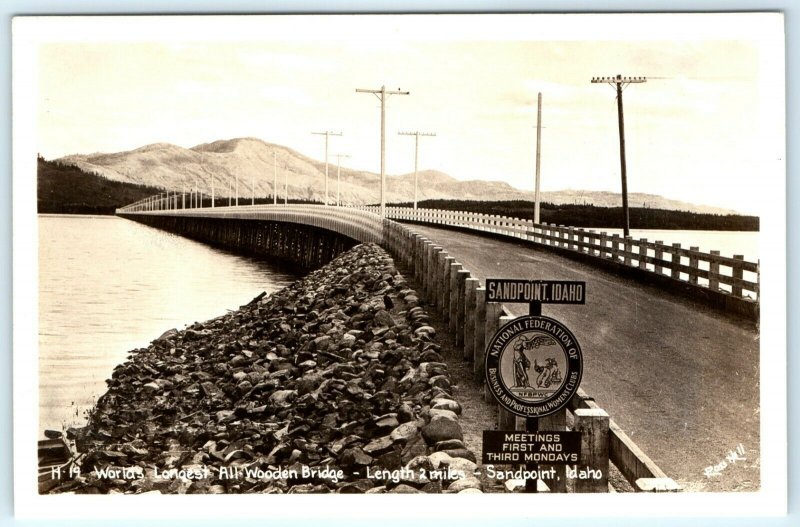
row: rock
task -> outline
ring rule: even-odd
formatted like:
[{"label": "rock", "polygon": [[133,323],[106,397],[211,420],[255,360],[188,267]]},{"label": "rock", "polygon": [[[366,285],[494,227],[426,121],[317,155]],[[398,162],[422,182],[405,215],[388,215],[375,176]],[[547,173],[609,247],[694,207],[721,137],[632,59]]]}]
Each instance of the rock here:
[{"label": "rock", "polygon": [[445,419],[457,422],[459,417],[453,412],[449,410],[439,409],[431,409],[430,412],[431,422],[440,419]]},{"label": "rock", "polygon": [[436,443],[435,448],[436,451],[445,451],[453,449],[458,449],[465,448],[463,441],[455,439],[443,441]]},{"label": "rock", "polygon": [[375,485],[373,481],[368,479],[361,479],[356,481],[342,484],[340,484],[337,490],[337,493],[346,494],[360,494],[365,493],[372,489]]},{"label": "rock", "polygon": [[396,427],[390,434],[392,441],[403,445],[407,443],[412,439],[418,436],[419,432],[419,426],[414,422],[406,422]]},{"label": "rock", "polygon": [[378,467],[390,470],[394,470],[400,468],[402,465],[402,459],[400,453],[396,451],[390,451],[380,456],[376,459],[374,464]]},{"label": "rock", "polygon": [[461,405],[457,402],[453,400],[449,399],[437,399],[431,402],[433,410],[448,410],[453,412],[458,415],[461,415],[462,410]]},{"label": "rock", "polygon": [[48,429],[44,431],[44,433],[45,437],[49,439],[58,439],[62,438],[62,432],[54,430],[50,430]]},{"label": "rock", "polygon": [[399,425],[399,422],[397,418],[396,414],[392,413],[379,417],[373,421],[376,427],[380,430],[393,429]]},{"label": "rock", "polygon": [[483,494],[482,490],[475,488],[467,488],[458,492],[458,494]]},{"label": "rock", "polygon": [[526,484],[525,480],[519,479],[507,479],[504,484],[507,492],[514,493],[519,493],[524,491]]},{"label": "rock", "polygon": [[462,458],[470,461],[476,464],[477,460],[475,454],[471,451],[465,448],[459,448],[457,449],[452,449],[442,450],[442,452],[446,453],[454,458]]},{"label": "rock", "polygon": [[427,325],[423,325],[418,328],[414,331],[415,336],[426,340],[430,340],[435,337],[436,333],[435,329],[432,327]]},{"label": "rock", "polygon": [[373,458],[365,453],[361,448],[356,447],[352,448],[349,448],[343,451],[340,457],[340,462],[343,467],[365,466],[371,464],[373,460]]},{"label": "rock", "polygon": [[438,494],[442,493],[443,488],[442,481],[437,479],[426,484],[420,489],[422,493],[433,494]]},{"label": "rock", "polygon": [[394,327],[395,323],[391,315],[387,311],[382,309],[375,313],[374,318],[375,323],[380,326],[385,327]]},{"label": "rock", "polygon": [[323,381],[323,377],[318,373],[311,372],[303,375],[303,377],[298,380],[296,384],[297,394],[301,396],[311,392],[317,389]]},{"label": "rock", "polygon": [[434,469],[439,469],[443,464],[449,466],[450,462],[452,461],[452,457],[448,454],[444,452],[434,452],[428,456],[429,459]]},{"label": "rock", "polygon": [[433,387],[439,388],[446,392],[450,392],[452,390],[451,385],[446,375],[437,375],[430,378],[428,383]]},{"label": "rock", "polygon": [[392,490],[388,491],[389,493],[402,494],[410,494],[421,493],[421,491],[409,485],[405,484],[400,484],[395,487]]},{"label": "rock", "polygon": [[177,329],[171,329],[166,331],[160,336],[155,340],[159,342],[168,340],[174,338],[179,335],[179,333]]},{"label": "rock", "polygon": [[297,395],[297,391],[293,390],[279,390],[272,393],[268,399],[268,402],[274,405],[279,406],[289,406],[294,399],[295,399]]},{"label": "rock", "polygon": [[406,444],[402,451],[401,458],[402,463],[408,463],[412,459],[418,456],[427,454],[427,450],[425,442],[421,436],[417,436]]},{"label": "rock", "polygon": [[422,434],[428,445],[434,445],[438,442],[453,439],[458,439],[463,441],[463,433],[459,424],[455,421],[447,419],[440,419],[432,421],[422,428]]},{"label": "rock", "polygon": [[462,472],[465,476],[469,476],[473,475],[477,467],[476,463],[464,458],[451,458],[451,459],[448,463],[448,465],[452,471],[457,471]]},{"label": "rock", "polygon": [[373,440],[364,447],[363,451],[373,457],[383,454],[391,450],[394,442],[390,436],[385,436]]},{"label": "rock", "polygon": [[480,481],[475,477],[470,475],[464,478],[453,481],[447,488],[448,491],[457,493],[467,489],[471,489],[482,490],[482,485]]}]

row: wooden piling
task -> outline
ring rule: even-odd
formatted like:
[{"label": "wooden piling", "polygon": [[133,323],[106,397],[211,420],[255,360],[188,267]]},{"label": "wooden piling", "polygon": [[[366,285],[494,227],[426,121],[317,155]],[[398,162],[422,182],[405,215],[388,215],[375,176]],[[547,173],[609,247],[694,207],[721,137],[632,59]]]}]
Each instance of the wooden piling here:
[{"label": "wooden piling", "polygon": [[580,471],[585,470],[587,477],[578,477],[574,480],[575,493],[608,493],[609,452],[609,416],[603,409],[577,409],[574,414],[574,429],[582,433],[581,440],[581,462],[577,467],[580,476]]},{"label": "wooden piling", "polygon": [[454,334],[456,332],[458,317],[458,272],[462,269],[462,265],[457,262],[451,263],[450,272],[450,283],[449,287],[450,293],[449,305],[448,328],[449,332]]},{"label": "wooden piling", "polygon": [[474,358],[475,340],[474,336],[475,334],[477,310],[476,302],[477,298],[476,292],[479,285],[479,280],[475,278],[466,278],[465,287],[465,310],[464,337],[463,359],[471,362]]},{"label": "wooden piling", "polygon": [[485,297],[486,293],[485,287],[479,287],[475,290],[476,298],[475,325],[473,349],[473,371],[475,382],[480,383],[483,381],[485,373],[485,343],[486,311]]},{"label": "wooden piling", "polygon": [[470,271],[462,269],[457,272],[457,281],[456,298],[457,302],[456,307],[456,325],[454,329],[455,335],[455,343],[457,347],[464,347],[464,330],[466,314],[465,312],[466,290],[466,281],[470,276]]},{"label": "wooden piling", "polygon": [[442,272],[442,302],[440,310],[443,322],[447,328],[449,326],[450,316],[451,284],[451,277],[455,258],[451,256],[445,257]]}]

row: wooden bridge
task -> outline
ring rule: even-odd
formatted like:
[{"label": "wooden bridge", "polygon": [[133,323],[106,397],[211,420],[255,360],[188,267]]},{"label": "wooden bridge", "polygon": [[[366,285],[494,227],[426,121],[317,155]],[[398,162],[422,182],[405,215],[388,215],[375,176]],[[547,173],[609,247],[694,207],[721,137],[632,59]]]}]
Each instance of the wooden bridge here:
[{"label": "wooden bridge", "polygon": [[[425,300],[442,315],[465,359],[473,361],[476,381],[482,381],[483,350],[498,326],[524,313],[512,305],[485,302],[485,278],[510,278],[580,280],[587,282],[586,306],[549,306],[545,313],[567,323],[583,346],[585,360],[583,389],[573,400],[571,410],[602,407],[612,416],[609,445],[611,460],[637,490],[675,490],[675,481],[697,490],[717,490],[714,481],[705,481],[704,468],[719,461],[731,449],[742,443],[753,460],[759,459],[759,266],[738,256],[728,257],[691,248],[615,236],[593,231],[475,213],[387,207],[387,218],[380,218],[377,207],[348,208],[314,205],[258,205],[233,207],[177,208],[177,198],[148,199],[117,210],[120,216],[213,243],[288,258],[309,268],[319,265],[358,242],[379,243],[416,276]],[[740,476],[758,487],[758,462]],[[501,411],[497,417],[503,429],[515,427],[513,416]],[[562,429],[565,421],[555,419],[541,429]]]}]

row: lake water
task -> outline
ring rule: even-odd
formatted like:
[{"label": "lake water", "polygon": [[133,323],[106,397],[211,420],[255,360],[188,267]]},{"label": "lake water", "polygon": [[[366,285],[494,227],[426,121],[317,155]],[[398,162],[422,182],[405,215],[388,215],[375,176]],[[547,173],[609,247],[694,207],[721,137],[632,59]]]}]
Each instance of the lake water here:
[{"label": "lake water", "polygon": [[[683,248],[697,247],[703,252],[707,253],[711,250],[719,250],[723,256],[743,255],[745,260],[752,262],[759,262],[759,232],[719,231],[681,230],[631,229],[630,234],[633,239],[645,238],[649,241],[662,241],[666,244],[680,243]],[[604,231],[611,235],[616,234],[622,236],[622,229],[592,229],[598,232]]]},{"label": "lake water", "polygon": [[247,303],[263,291],[272,292],[294,281],[298,277],[269,262],[236,255],[184,238],[117,217],[39,215],[39,364],[40,428],[61,430],[65,426],[84,423],[85,413],[106,389],[105,380],[110,377],[114,367],[125,360],[129,350],[146,346],[165,331],[216,317]]}]

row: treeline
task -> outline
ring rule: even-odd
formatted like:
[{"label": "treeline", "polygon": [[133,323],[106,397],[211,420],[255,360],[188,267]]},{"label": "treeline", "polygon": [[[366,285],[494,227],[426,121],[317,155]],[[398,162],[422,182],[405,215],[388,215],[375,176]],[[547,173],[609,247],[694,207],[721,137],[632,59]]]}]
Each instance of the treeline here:
[{"label": "treeline", "polygon": [[157,193],[164,189],[115,181],[82,170],[75,166],[47,160],[39,156],[37,160],[37,209],[39,213],[86,214],[114,215],[115,209]]},{"label": "treeline", "polygon": [[[759,231],[759,218],[755,216],[738,215],[732,214],[726,215],[634,207],[629,209],[630,224],[631,228],[644,229],[706,230],[731,231]],[[558,205],[550,203],[541,203],[540,220],[545,223],[586,228],[623,228],[622,215],[622,207],[601,207],[588,204],[570,204]],[[419,202],[418,207],[463,211],[506,216],[532,220],[534,216],[534,202],[521,200],[497,201],[481,201],[434,199]],[[412,202],[393,205],[411,207]]]}]

